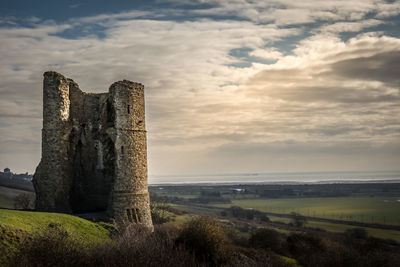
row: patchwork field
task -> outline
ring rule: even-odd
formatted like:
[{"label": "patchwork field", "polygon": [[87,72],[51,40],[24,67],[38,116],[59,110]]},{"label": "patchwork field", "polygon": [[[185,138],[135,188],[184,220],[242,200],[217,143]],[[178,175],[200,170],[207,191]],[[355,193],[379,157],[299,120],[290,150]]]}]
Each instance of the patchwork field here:
[{"label": "patchwork field", "polygon": [[[355,228],[359,228],[358,226],[354,226],[342,224],[326,222],[310,221],[305,222],[305,227],[317,228],[325,230],[331,232],[343,233],[348,229]],[[400,231],[392,230],[380,229],[367,227],[363,227],[368,233],[368,235],[375,237],[386,239],[391,239],[396,241],[400,243]],[[216,209],[212,207],[208,208],[204,206],[200,207],[188,205],[170,205],[177,209],[182,210],[193,213],[211,215],[220,215],[221,209]],[[291,223],[293,219],[282,217],[268,216],[272,222],[281,222],[287,224]],[[279,229],[275,229],[279,231]]]},{"label": "patchwork field", "polygon": [[287,214],[294,211],[306,216],[318,217],[322,218],[357,221],[368,223],[375,223],[395,225],[400,225],[400,198],[390,197],[337,197],[333,198],[298,198],[276,199],[250,199],[232,200],[232,204],[215,204],[211,206],[220,207],[228,207],[235,205],[245,208],[250,208],[262,211]]},{"label": "patchwork field", "polygon": [[[348,229],[355,228],[359,228],[358,226],[354,226],[334,223],[326,222],[311,221],[307,221],[304,226],[309,227],[322,229],[331,232],[343,233]],[[368,235],[385,239],[391,239],[396,241],[400,243],[400,231],[392,230],[380,229],[367,227],[363,227],[368,233]],[[286,218],[271,216],[268,217],[274,222],[279,222],[290,223],[292,219]]]}]

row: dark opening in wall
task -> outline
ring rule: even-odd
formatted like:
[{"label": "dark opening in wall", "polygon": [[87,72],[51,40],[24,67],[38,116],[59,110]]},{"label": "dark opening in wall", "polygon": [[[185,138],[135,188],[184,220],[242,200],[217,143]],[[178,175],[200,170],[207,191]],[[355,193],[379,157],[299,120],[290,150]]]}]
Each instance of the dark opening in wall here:
[{"label": "dark opening in wall", "polygon": [[129,115],[130,113],[130,105],[127,105],[127,111]]},{"label": "dark opening in wall", "polygon": [[126,210],[127,216],[129,222],[140,223],[141,221],[141,220],[138,209],[136,208],[134,209],[128,209]]},{"label": "dark opening in wall", "polygon": [[132,217],[131,210],[129,209],[126,210],[127,214],[127,217],[129,222],[132,222]]},{"label": "dark opening in wall", "polygon": [[124,154],[124,146],[121,146],[121,154]]},{"label": "dark opening in wall", "polygon": [[115,113],[114,109],[112,105],[111,100],[107,100],[107,126],[110,127],[114,125]]},{"label": "dark opening in wall", "polygon": [[139,222],[140,224],[141,220],[141,219],[139,211],[137,208],[135,208],[136,222]]}]

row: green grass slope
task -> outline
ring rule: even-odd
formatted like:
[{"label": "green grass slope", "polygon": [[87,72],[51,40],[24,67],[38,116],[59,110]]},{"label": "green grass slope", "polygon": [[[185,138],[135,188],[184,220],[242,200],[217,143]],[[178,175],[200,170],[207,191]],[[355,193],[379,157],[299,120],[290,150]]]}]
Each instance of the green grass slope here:
[{"label": "green grass slope", "polygon": [[0,267],[30,233],[44,231],[47,229],[57,227],[62,229],[70,235],[80,242],[87,244],[93,244],[102,241],[110,241],[109,230],[111,226],[106,224],[102,224],[94,223],[78,217],[66,214],[56,213],[37,212],[10,210],[0,210]]}]

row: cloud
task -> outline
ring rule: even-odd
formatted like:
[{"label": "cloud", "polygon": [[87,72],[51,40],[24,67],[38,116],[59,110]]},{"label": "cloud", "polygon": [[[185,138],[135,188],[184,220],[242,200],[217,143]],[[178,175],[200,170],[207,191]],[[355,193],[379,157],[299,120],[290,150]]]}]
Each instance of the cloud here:
[{"label": "cloud", "polygon": [[68,7],[72,9],[77,8],[83,5],[81,3],[77,3],[75,4],[70,4]]},{"label": "cloud", "polygon": [[364,57],[349,59],[337,62],[332,65],[332,72],[336,75],[340,77],[344,77],[350,79],[355,79],[367,81],[378,81],[393,87],[394,88],[399,88],[400,84],[400,47],[399,50],[382,53],[378,54],[368,57]]},{"label": "cloud", "polygon": [[251,56],[269,60],[274,59],[278,59],[282,57],[284,55],[275,48],[271,48],[267,49],[263,48],[264,49],[259,49],[251,51],[249,54]]},{"label": "cloud", "polygon": [[[0,125],[0,147],[16,148],[0,152],[0,163],[22,171],[32,171],[40,157],[41,100],[42,72],[52,68],[75,80],[84,91],[104,93],[115,80],[130,79],[145,84],[150,173],[201,173],[247,171],[274,171],[287,169],[300,171],[315,168],[322,170],[336,169],[395,168],[400,156],[391,149],[398,146],[399,134],[399,65],[400,38],[385,36],[384,32],[362,33],[371,27],[386,24],[384,20],[375,18],[363,19],[365,15],[375,13],[383,16],[398,4],[381,1],[361,1],[354,3],[343,1],[314,2],[272,1],[198,1],[202,8],[187,8],[184,2],[178,1],[174,9],[143,11],[139,10],[72,19],[63,23],[33,21],[34,27],[13,26],[0,28],[0,54],[2,61],[0,68]],[[276,44],[297,38],[293,50],[288,53]],[[83,28],[89,29],[88,33],[70,38],[65,33]],[[344,32],[355,32],[349,40],[343,41],[339,35]],[[101,25],[102,37],[90,30]],[[302,25],[292,26],[308,22],[313,27],[309,30]],[[20,153],[25,153],[25,162],[18,162]],[[231,51],[248,51],[237,57]],[[234,65],[238,63],[249,62],[245,67]],[[358,163],[351,168],[351,158]]]},{"label": "cloud", "polygon": [[[330,21],[347,20],[354,21],[363,19],[370,14],[377,14],[377,18],[384,18],[400,14],[400,3],[397,1],[390,3],[384,0],[344,1],[322,1],[313,0],[297,1],[283,0],[261,1],[254,1],[240,0],[232,1],[224,0],[220,1],[210,0],[194,1],[200,4],[207,4],[208,6],[199,9],[189,10],[190,13],[203,15],[226,16],[232,16],[260,23],[273,23],[280,26],[310,23],[321,21]],[[162,2],[171,2],[184,5],[185,1],[175,0]]]},{"label": "cloud", "polygon": [[348,22],[339,22],[331,24],[326,24],[319,28],[318,30],[322,32],[340,33],[347,32],[358,32],[367,28],[373,27],[385,23],[384,21],[375,19],[368,19],[370,20],[355,21],[357,22],[352,21]]}]

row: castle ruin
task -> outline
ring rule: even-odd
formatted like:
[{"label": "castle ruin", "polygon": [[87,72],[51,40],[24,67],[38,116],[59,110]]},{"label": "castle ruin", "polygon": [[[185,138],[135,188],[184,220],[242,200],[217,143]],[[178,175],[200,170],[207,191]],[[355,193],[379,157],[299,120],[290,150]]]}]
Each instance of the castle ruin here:
[{"label": "castle ruin", "polygon": [[145,121],[144,88],[142,84],[125,80],[113,83],[107,93],[94,94],[82,92],[75,82],[54,71],[44,72],[43,91],[43,118],[42,141],[42,157],[34,175],[33,181],[36,193],[36,210],[48,211],[80,213],[95,212],[104,212],[119,221],[139,223],[152,228],[147,180],[147,151]]}]

